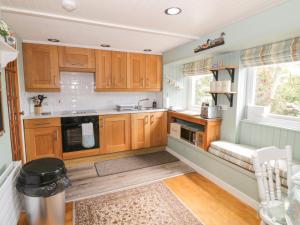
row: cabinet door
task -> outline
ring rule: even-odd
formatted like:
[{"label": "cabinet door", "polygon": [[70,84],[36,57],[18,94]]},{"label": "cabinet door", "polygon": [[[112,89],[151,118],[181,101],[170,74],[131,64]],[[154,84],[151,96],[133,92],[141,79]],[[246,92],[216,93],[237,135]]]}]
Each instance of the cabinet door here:
[{"label": "cabinet door", "polygon": [[61,70],[70,71],[81,71],[94,72],[95,70],[95,53],[94,49],[83,48],[67,47],[60,46],[58,47],[59,55],[59,66]]},{"label": "cabinet door", "polygon": [[150,143],[151,147],[157,146],[161,146],[166,145],[167,135],[167,113],[165,112],[156,112],[150,114],[150,130],[151,128],[150,137]]},{"label": "cabinet door", "polygon": [[127,86],[127,54],[124,52],[117,52],[113,51],[112,54],[112,88],[126,88]]},{"label": "cabinet door", "polygon": [[131,117],[131,127],[132,145],[132,149],[138,149],[150,147],[150,118],[150,114],[146,113],[138,113],[136,114],[132,114]]},{"label": "cabinet door", "polygon": [[27,161],[29,161],[40,158],[47,157],[54,157],[61,158],[62,154],[62,150],[61,129],[60,127],[48,127],[44,128],[26,129],[25,130],[26,151],[27,155]]},{"label": "cabinet door", "polygon": [[112,87],[112,73],[111,69],[112,57],[112,52],[110,51],[96,50],[95,54],[96,56],[96,72],[95,76],[96,86],[96,91],[99,90],[104,89],[108,89]]},{"label": "cabinet door", "polygon": [[157,55],[146,55],[146,67],[145,84],[145,88],[150,89],[154,89],[161,90],[162,85],[162,61],[161,56]]},{"label": "cabinet door", "polygon": [[145,54],[129,53],[128,54],[128,68],[129,88],[132,89],[143,89],[145,86],[145,71],[146,73],[145,66]]},{"label": "cabinet door", "polygon": [[59,91],[60,89],[59,75],[58,58],[58,53],[57,46],[49,45],[36,44],[24,43],[23,46],[24,68],[25,87],[26,91]]},{"label": "cabinet door", "polygon": [[130,115],[128,114],[123,114],[121,115],[114,115],[104,116],[103,119],[103,129],[102,131],[104,132],[103,137],[103,148],[101,148],[101,152],[104,153],[108,153],[122,151],[130,150],[131,145],[129,144],[131,143],[130,136]]}]

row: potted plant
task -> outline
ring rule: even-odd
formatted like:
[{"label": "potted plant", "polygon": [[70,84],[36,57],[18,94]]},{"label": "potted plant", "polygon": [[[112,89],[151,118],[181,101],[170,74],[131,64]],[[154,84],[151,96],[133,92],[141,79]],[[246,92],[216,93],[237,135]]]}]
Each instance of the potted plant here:
[{"label": "potted plant", "polygon": [[9,37],[9,30],[7,24],[2,20],[0,20],[0,38],[2,38],[6,43],[6,39],[8,35]]},{"label": "potted plant", "polygon": [[44,99],[48,98],[43,95],[36,95],[38,96],[33,96],[31,99],[33,100],[34,106],[34,113],[37,114],[41,114],[42,112],[42,104],[44,100]]}]

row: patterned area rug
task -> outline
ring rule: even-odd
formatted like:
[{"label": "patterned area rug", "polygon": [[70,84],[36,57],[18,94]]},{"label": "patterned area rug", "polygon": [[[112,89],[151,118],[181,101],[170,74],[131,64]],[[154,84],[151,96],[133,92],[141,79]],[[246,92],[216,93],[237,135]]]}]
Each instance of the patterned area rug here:
[{"label": "patterned area rug", "polygon": [[177,198],[162,182],[158,182],[152,184],[127,190],[98,197],[75,202],[75,224],[78,225],[203,225]]},{"label": "patterned area rug", "polygon": [[95,164],[96,169],[99,177],[104,176],[120,173],[144,168],[154,166],[160,165],[164,164],[178,161],[178,159],[166,151],[159,151],[161,152],[157,152],[148,154],[134,156],[123,158],[116,159],[97,162]]}]

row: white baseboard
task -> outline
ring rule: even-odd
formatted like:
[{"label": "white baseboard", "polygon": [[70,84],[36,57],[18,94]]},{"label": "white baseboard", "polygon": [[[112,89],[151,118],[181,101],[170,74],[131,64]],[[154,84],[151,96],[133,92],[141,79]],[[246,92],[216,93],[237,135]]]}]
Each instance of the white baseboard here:
[{"label": "white baseboard", "polygon": [[246,204],[255,209],[259,209],[259,203],[244,193],[235,188],[209,172],[206,170],[202,168],[197,165],[179,154],[170,148],[166,146],[166,150],[173,155],[188,165],[192,168],[198,173],[205,177],[225,190]]}]

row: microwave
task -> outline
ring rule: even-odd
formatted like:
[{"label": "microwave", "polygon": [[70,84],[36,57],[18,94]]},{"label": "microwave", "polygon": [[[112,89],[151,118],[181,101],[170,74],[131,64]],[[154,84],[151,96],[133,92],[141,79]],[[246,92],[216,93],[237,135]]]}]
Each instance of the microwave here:
[{"label": "microwave", "polygon": [[192,127],[187,126],[183,125],[181,125],[180,134],[180,138],[188,142],[201,148],[205,147],[204,146],[204,132]]}]

